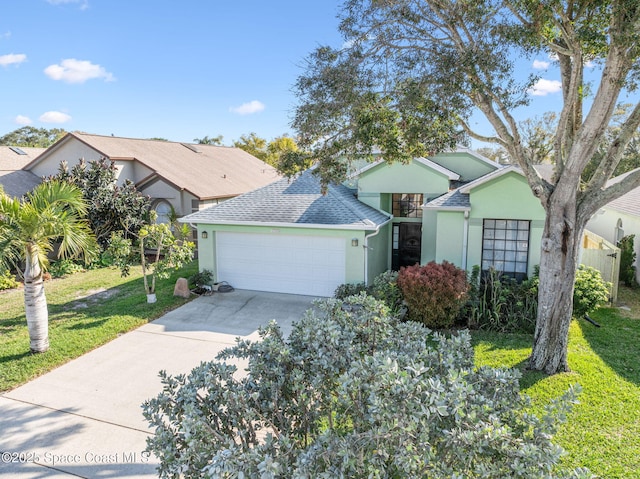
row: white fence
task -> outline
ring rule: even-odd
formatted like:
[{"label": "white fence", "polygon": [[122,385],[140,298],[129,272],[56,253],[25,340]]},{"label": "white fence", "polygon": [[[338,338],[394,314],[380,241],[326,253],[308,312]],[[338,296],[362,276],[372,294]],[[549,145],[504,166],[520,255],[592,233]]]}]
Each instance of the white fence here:
[{"label": "white fence", "polygon": [[585,230],[582,245],[581,255],[579,263],[595,268],[600,272],[604,280],[612,284],[610,291],[610,300],[613,304],[617,301],[618,287],[618,282],[621,256],[619,248],[592,232]]}]

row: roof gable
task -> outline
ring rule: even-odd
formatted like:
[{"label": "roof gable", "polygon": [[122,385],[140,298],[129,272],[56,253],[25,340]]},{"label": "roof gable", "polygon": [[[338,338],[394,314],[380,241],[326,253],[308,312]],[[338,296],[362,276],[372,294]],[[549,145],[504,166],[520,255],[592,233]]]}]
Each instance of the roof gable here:
[{"label": "roof gable", "polygon": [[472,150],[464,148],[457,148],[456,150],[444,151],[437,154],[431,158],[432,161],[448,169],[457,173],[462,181],[472,181],[491,172],[502,168],[502,165],[492,161]]},{"label": "roof gable", "polygon": [[244,194],[180,219],[184,222],[205,224],[264,225],[323,227],[346,229],[374,229],[388,221],[391,216],[366,205],[355,198],[353,191],[342,185],[329,185],[327,193],[323,195],[321,191],[320,180],[308,170],[292,180],[282,179],[264,187]]},{"label": "roof gable", "polygon": [[[158,140],[125,138],[96,135],[75,132],[68,134],[51,147],[49,151],[27,166],[31,167],[51,157],[65,142],[76,141],[81,142],[95,151],[97,156],[102,156],[115,161],[134,161],[142,164],[169,183],[189,192],[200,199],[223,198],[232,197],[265,185],[281,177],[274,168],[239,148],[208,145],[196,145]],[[130,178],[137,182],[143,178]]]}]

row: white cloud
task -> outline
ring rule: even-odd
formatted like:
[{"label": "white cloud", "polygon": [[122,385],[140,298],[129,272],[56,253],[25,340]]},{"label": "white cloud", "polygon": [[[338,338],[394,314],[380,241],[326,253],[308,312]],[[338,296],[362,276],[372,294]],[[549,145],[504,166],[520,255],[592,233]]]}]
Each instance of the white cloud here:
[{"label": "white cloud", "polygon": [[529,89],[529,93],[535,96],[545,96],[551,93],[555,93],[561,91],[561,82],[556,80],[540,79],[535,83],[531,89]]},{"label": "white cloud", "polygon": [[548,68],[550,64],[549,62],[539,60],[535,59],[533,63],[533,68],[536,69],[543,70]]},{"label": "white cloud", "polygon": [[247,115],[257,113],[262,111],[265,109],[265,105],[261,102],[257,100],[253,100],[253,101],[245,103],[237,107],[231,107],[229,110],[234,113],[241,115]]},{"label": "white cloud", "polygon": [[71,116],[65,113],[56,111],[49,111],[42,114],[39,118],[40,121],[47,123],[63,123],[67,122],[71,120]]},{"label": "white cloud", "polygon": [[29,117],[22,115],[17,115],[14,120],[15,122],[16,123],[20,125],[29,125],[33,122],[32,121]]},{"label": "white cloud", "polygon": [[89,1],[87,0],[45,0],[50,4],[54,5],[73,4],[79,4],[81,10],[86,10],[89,6]]},{"label": "white cloud", "polygon": [[27,60],[27,56],[24,54],[8,54],[0,56],[0,66],[6,66],[12,64],[19,64]]},{"label": "white cloud", "polygon": [[7,31],[4,33],[0,34],[0,39],[9,39],[11,36],[11,31]]},{"label": "white cloud", "polygon": [[99,65],[95,65],[89,61],[83,60],[77,60],[74,58],[67,58],[66,60],[62,60],[59,65],[50,65],[44,69],[44,73],[53,80],[61,80],[68,83],[83,83],[94,78],[104,78],[104,81],[115,81],[114,76]]}]

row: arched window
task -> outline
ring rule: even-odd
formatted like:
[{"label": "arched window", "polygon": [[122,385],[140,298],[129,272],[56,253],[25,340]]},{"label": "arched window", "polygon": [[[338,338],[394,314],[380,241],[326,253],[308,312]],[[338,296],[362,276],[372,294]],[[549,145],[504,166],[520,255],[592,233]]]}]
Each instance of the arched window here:
[{"label": "arched window", "polygon": [[171,205],[165,200],[159,200],[154,204],[153,209],[156,211],[157,215],[156,223],[160,224],[164,223],[165,224],[171,224],[171,218],[173,214],[173,209]]},{"label": "arched window", "polygon": [[622,239],[625,235],[624,234],[623,223],[621,219],[618,219],[615,230],[614,235],[614,239],[616,244],[618,244]]}]

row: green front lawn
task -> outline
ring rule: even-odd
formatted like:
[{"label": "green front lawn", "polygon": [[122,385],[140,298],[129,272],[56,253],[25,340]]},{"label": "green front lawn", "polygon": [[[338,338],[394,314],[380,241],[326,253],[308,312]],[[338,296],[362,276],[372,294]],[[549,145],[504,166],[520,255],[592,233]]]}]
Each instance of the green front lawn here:
[{"label": "green front lawn", "polygon": [[526,360],[531,350],[531,337],[524,335],[502,335],[480,332],[473,333],[477,363],[493,366],[517,367],[524,373],[521,382],[522,391],[532,397],[534,404],[540,413],[542,405],[559,396],[572,384],[580,384],[583,390],[579,397],[580,402],[558,433],[555,442],[566,450],[565,464],[575,467],[586,467],[601,478],[640,478],[640,291],[624,289],[621,298],[632,308],[630,312],[613,308],[602,308],[590,316],[603,327],[597,328],[582,320],[573,322],[570,329],[569,362],[572,372],[548,377],[543,374],[526,371]]},{"label": "green front lawn", "polygon": [[[550,377],[526,370],[526,362],[531,346],[531,336],[473,331],[477,363],[500,367],[517,367],[523,371],[522,391],[531,396],[538,411],[552,398],[560,396],[571,384],[581,384],[580,402],[556,437],[556,442],[567,450],[565,465],[586,467],[602,478],[640,478],[640,346],[640,291],[621,289],[621,299],[631,307],[631,311],[622,311],[615,308],[603,308],[591,316],[603,326],[599,329],[582,320],[573,322],[570,331],[569,362],[573,372]],[[188,301],[172,297],[176,277],[188,277],[198,270],[194,262],[186,269],[176,273],[168,280],[160,282],[157,289],[158,303],[147,305],[139,268],[133,269],[130,278],[121,278],[117,269],[105,269],[89,271],[45,283],[50,315],[50,352],[34,355],[30,351],[21,290],[0,293],[0,391],[9,390],[99,346],[139,326]]]},{"label": "green front lawn", "polygon": [[158,281],[156,290],[158,301],[153,304],[147,304],[140,267],[133,267],[129,277],[122,278],[118,269],[106,268],[77,273],[64,278],[45,282],[45,288],[49,309],[50,350],[40,354],[31,354],[29,347],[29,339],[24,310],[24,298],[22,289],[0,292],[0,392],[12,389],[137,327],[161,316],[166,312],[183,304],[189,300],[172,296],[177,277],[188,277],[197,272],[197,263],[193,262],[184,269],[174,273],[170,279]]}]

